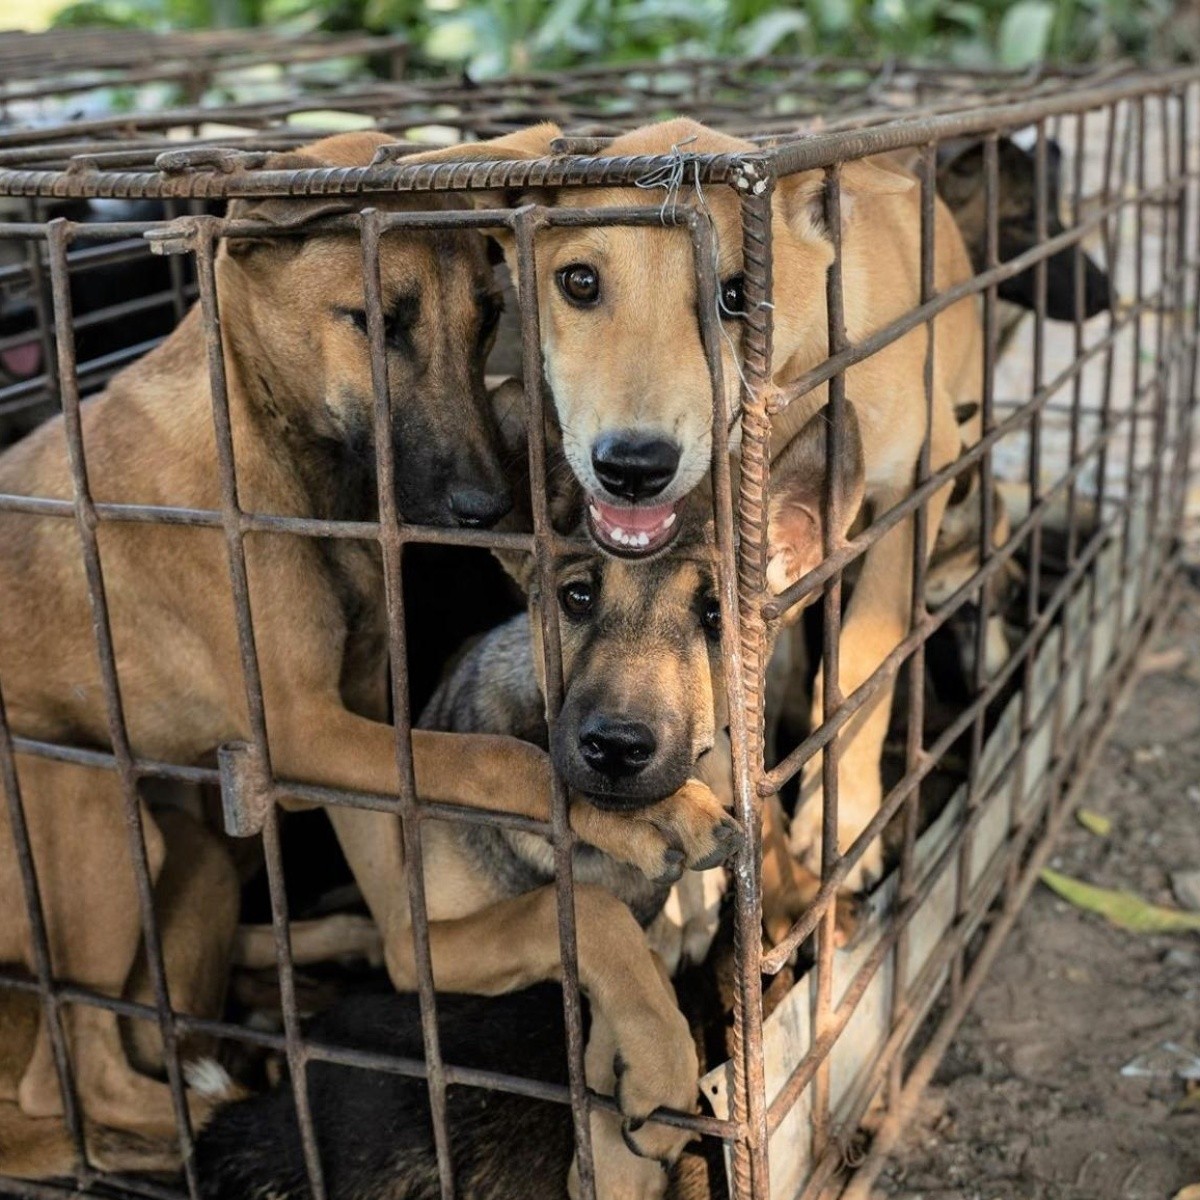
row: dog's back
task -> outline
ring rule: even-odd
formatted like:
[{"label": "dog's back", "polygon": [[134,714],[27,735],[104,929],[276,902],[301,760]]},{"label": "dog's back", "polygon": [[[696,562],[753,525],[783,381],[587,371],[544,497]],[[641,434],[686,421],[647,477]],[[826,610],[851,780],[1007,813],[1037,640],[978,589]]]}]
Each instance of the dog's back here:
[{"label": "dog's back", "polygon": [[[328,1200],[437,1200],[441,1195],[427,1085],[421,1078],[314,1062],[308,1072],[309,1093]],[[464,1200],[567,1200],[567,1173],[573,1151],[572,1116],[566,1104],[452,1084],[447,1091],[447,1121],[456,1192]],[[444,1060],[451,1065],[509,1073],[525,1079],[566,1086],[567,1077],[562,995],[558,985],[542,984],[519,992],[488,998],[441,993],[437,1000],[440,1044]],[[240,1200],[268,1195],[273,1200],[310,1200],[291,1087],[286,1080],[271,1093],[222,1108],[199,1136],[195,1159],[204,1200]],[[418,1060],[425,1058],[417,997],[391,993],[351,998],[314,1021],[307,1033],[313,1041]],[[719,1144],[707,1140],[682,1157],[670,1173],[669,1200],[728,1200]]]},{"label": "dog's back", "polygon": [[[328,1200],[436,1200],[441,1195],[426,1081],[421,1078],[314,1062],[308,1072],[309,1092]],[[451,1086],[447,1094],[447,1120],[457,1193],[470,1200],[514,1200],[535,1195],[547,1199],[566,1196],[566,1178],[573,1150],[571,1116],[565,1105],[471,1087]],[[518,993],[489,998],[440,994],[437,1003],[441,1050],[448,1063],[564,1085],[567,1080],[561,991],[547,983]],[[220,1110],[197,1143],[196,1161],[205,1200],[240,1200],[268,1194],[275,1200],[306,1200],[310,1197],[291,1088],[285,1084],[268,1094]],[[308,1034],[313,1041],[422,1061],[424,1052],[418,1002],[412,993],[354,997],[313,1022]]]}]

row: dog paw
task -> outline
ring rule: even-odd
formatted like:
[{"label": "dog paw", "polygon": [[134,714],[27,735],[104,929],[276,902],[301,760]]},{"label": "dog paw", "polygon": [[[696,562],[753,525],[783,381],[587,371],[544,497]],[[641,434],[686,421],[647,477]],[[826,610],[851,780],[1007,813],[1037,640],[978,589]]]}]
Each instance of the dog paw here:
[{"label": "dog paw", "polygon": [[649,824],[682,851],[685,865],[691,870],[705,870],[716,866],[738,853],[744,845],[744,833],[740,824],[725,810],[716,796],[706,785],[697,780],[689,780],[672,797],[631,814],[636,822]]},{"label": "dog paw", "polygon": [[696,1111],[699,1067],[694,1045],[685,1018],[676,1010],[665,1028],[657,1022],[643,1022],[646,1029],[618,1039],[622,1047],[614,1058],[615,1096],[622,1114],[621,1135],[630,1152],[670,1168],[695,1134],[650,1118],[659,1107],[688,1112]]},{"label": "dog paw", "polygon": [[[772,865],[779,877],[769,889],[764,879],[763,900],[763,927],[767,947],[778,945],[786,938],[793,926],[810,908],[820,888],[820,878],[803,864],[789,858],[781,864],[777,859]],[[864,906],[862,898],[848,891],[839,891],[834,898],[834,946],[839,949],[848,948],[857,938],[863,922]]]},{"label": "dog paw", "polygon": [[839,892],[835,898],[835,932],[834,943],[836,948],[843,949],[851,947],[857,940],[862,930],[866,913],[866,907],[863,898],[853,893]]},{"label": "dog paw", "polygon": [[667,799],[638,810],[623,812],[599,809],[583,800],[573,803],[571,813],[572,828],[579,837],[618,860],[629,863],[657,882],[674,883],[686,869],[702,870],[717,865],[734,855],[745,843],[741,826],[726,812],[710,789],[700,781],[689,780],[680,790]]}]

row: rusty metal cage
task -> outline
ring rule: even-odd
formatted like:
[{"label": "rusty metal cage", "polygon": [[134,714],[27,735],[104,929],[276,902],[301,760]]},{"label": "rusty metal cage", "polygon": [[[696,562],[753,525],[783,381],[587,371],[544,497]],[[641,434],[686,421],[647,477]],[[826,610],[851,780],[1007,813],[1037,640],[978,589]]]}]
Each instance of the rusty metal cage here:
[{"label": "rusty metal cage", "polygon": [[[132,114],[167,105],[212,103],[213,92],[227,100],[253,80],[260,99],[312,94],[362,76],[362,63],[371,56],[384,65],[387,78],[400,79],[407,60],[407,41],[400,35],[283,34],[266,30],[218,30],[166,33],[134,29],[63,29],[40,33],[7,32],[0,39],[0,122],[55,124],[84,112],[114,108]],[[351,69],[330,75],[329,67],[350,59]],[[107,96],[109,104],[99,105],[97,96]]]},{"label": "rusty metal cage", "polygon": [[[553,531],[547,509],[538,305],[521,305],[533,504],[532,533],[454,531],[408,524],[396,506],[379,264],[379,240],[387,230],[506,229],[516,242],[521,295],[535,295],[539,234],[561,225],[681,226],[692,239],[701,332],[712,381],[714,516],[736,816],[757,835],[763,803],[820,762],[824,808],[820,887],[810,908],[772,948],[763,950],[758,836],[752,836],[732,868],[736,971],[730,1060],[704,1079],[712,1116],[661,1111],[654,1117],[725,1145],[732,1197],[865,1196],[1003,941],[1082,785],[1144,640],[1171,610],[1194,427],[1198,297],[1196,124],[1200,77],[1194,70],[1007,76],[881,64],[768,62],[684,64],[525,78],[477,88],[456,83],[380,84],[321,97],[321,107],[365,114],[396,135],[438,127],[482,137],[548,118],[586,129],[547,159],[415,165],[385,150],[366,168],[270,170],[261,152],[309,141],[314,130],[286,122],[295,105],[251,105],[107,119],[0,135],[0,193],[26,204],[24,218],[0,224],[0,240],[18,248],[0,279],[28,295],[29,326],[0,338],[0,350],[36,343],[41,366],[0,389],[0,414],[61,408],[73,484],[72,496],[0,495],[0,512],[74,522],[85,567],[108,718],[106,746],[48,743],[0,721],[0,765],[32,938],[31,975],[6,970],[0,989],[37,995],[51,1038],[75,1165],[66,1192],[199,1197],[177,1038],[197,1030],[282,1051],[290,1071],[310,1195],[328,1194],[305,1083],[310,1063],[330,1062],[427,1078],[442,1196],[456,1196],[446,1118],[447,1087],[491,1088],[570,1104],[583,1195],[595,1195],[588,1111],[615,1105],[586,1088],[567,792],[556,779],[547,821],[432,802],[417,795],[413,771],[400,562],[416,544],[499,548],[532,554],[543,582],[572,542]],[[375,399],[378,519],[352,522],[246,511],[239,499],[213,259],[226,236],[288,236],[217,215],[227,198],[349,196],[360,212],[321,225],[361,236]],[[773,418],[816,389],[827,387],[831,462],[846,444],[845,372],[967,297],[978,297],[984,334],[981,435],[950,465],[930,467],[930,428],[908,497],[828,549],[824,562],[777,596],[767,589],[765,539]],[[244,549],[247,537],[357,539],[379,544],[386,586],[399,795],[382,796],[274,776]],[[421,827],[434,818],[542,833],[553,841],[570,1082],[565,1088],[456,1065],[442,1057],[421,879]],[[277,797],[394,812],[406,859],[425,1050],[423,1062],[317,1043],[304,1035],[296,1008]],[[247,745],[222,749],[220,769],[151,759],[137,752],[127,731],[97,531],[110,521],[211,529],[226,544],[243,673]],[[197,296],[205,324],[222,504],[214,509],[99,501],[90,494],[80,402],[148,344],[86,359],[75,348],[87,327],[145,311],[140,301],[73,312],[73,282],[95,263],[142,252],[146,240],[171,254],[152,299],[177,320]],[[137,797],[140,784],[157,779],[221,786],[232,830],[262,836],[277,943],[283,1033],[265,1033],[172,1010]],[[102,767],[120,779],[155,1004],[145,1006],[56,977],[15,755]],[[615,207],[379,212],[371,201],[389,194],[637,184],[676,159],[596,157],[608,132],[679,111],[757,139],[745,153],[684,156],[697,188],[733,189],[740,208],[745,297],[739,413],[727,411],[710,216],[701,205]],[[1001,544],[981,532],[975,566],[938,605],[927,605],[925,557],[913,555],[911,626],[864,683],[843,696],[837,683],[844,573],[902,521],[924,531],[931,498],[972,471],[980,473],[981,530],[993,528],[996,479],[1021,483],[1023,502]],[[80,1004],[158,1023],[185,1165],[179,1186],[103,1171],[90,1161],[61,1014]],[[843,164],[892,151],[914,155],[921,197],[920,305],[854,342],[845,329],[839,208]],[[773,358],[772,195],[781,179],[820,171],[834,254],[828,274],[826,361],[781,384]],[[769,626],[813,594],[823,596],[824,722],[771,762],[763,734]],[[1026,572],[1009,653],[994,674],[985,669],[985,620],[973,626],[969,695],[932,736],[927,733],[928,644],[1018,558]],[[891,787],[852,845],[838,845],[838,736],[856,714],[898,680],[907,679]],[[937,147],[968,136],[984,147],[984,259],[971,279],[944,291],[933,286]],[[1016,130],[1032,130],[1036,237],[1019,256],[1000,256],[998,142]],[[865,936],[850,950],[835,949],[836,900],[842,883],[891,826],[895,864],[868,899]],[[1000,355],[998,289],[1022,274],[1033,281],[1024,361]],[[1098,245],[1121,300],[1092,322],[1082,318],[1084,243]],[[56,203],[114,199],[162,204],[154,218],[87,222],[54,215]],[[1072,261],[1075,319],[1056,328],[1047,317],[1047,263],[1064,250]],[[548,721],[561,703],[560,638],[552,605],[542,619]],[[1052,235],[1051,136],[1067,149],[1070,224]],[[847,1143],[875,1098],[885,1103],[869,1146],[848,1173]],[[10,1178],[0,1184],[11,1195],[59,1196],[60,1186]],[[792,954],[813,939],[812,971],[790,979]],[[741,422],[737,473],[725,451],[733,418]],[[932,348],[924,373],[927,411],[932,407]]]}]

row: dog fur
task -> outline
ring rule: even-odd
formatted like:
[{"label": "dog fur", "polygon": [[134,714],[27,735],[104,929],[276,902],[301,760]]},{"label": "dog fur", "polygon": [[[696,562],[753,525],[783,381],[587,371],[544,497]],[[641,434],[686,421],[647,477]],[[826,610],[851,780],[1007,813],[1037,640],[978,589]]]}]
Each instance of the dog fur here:
[{"label": "dog fur", "polygon": [[[373,394],[364,330],[361,247],[352,233],[246,239],[223,248],[216,265],[240,501],[250,512],[361,519],[374,513]],[[245,550],[273,773],[279,778],[394,795],[400,790],[394,733],[387,723],[387,662],[382,579],[377,549],[357,542],[249,534]],[[481,371],[496,310],[484,240],[466,232],[386,234],[381,259],[399,504],[408,520],[447,524],[465,497],[476,524],[498,517],[509,501]],[[96,529],[130,745],[137,756],[190,764],[249,733],[225,542],[218,529],[105,521]],[[111,771],[18,754],[17,769],[49,931],[55,976],[117,996],[126,988],[142,938],[121,788]],[[18,736],[108,748],[111,741],[77,531],[68,520],[0,513],[0,672],[10,726]],[[81,411],[89,490],[96,501],[221,508],[204,329],[195,309],[167,341],[120,375]],[[552,976],[558,964],[553,905],[524,903],[458,922],[436,919],[457,880],[429,880],[433,969],[440,987],[489,992]],[[413,769],[420,796],[549,818],[550,765],[542,751],[514,739],[457,737],[421,731],[413,736]],[[91,1119],[114,1128],[160,1133],[172,1124],[165,1086],[130,1067],[112,1014],[80,1004],[65,1011],[82,1108]],[[329,816],[383,939],[387,968],[397,987],[414,986],[414,955],[397,817],[338,805]],[[631,827],[617,814],[575,802],[571,819],[580,836],[655,875],[710,856],[725,818],[715,798],[693,789],[660,805],[660,821]],[[662,1008],[640,1008],[630,981],[622,980],[624,1002],[610,1013],[628,1063],[628,1115],[638,1118],[679,1093],[679,1078],[695,1071],[663,1060]],[[0,491],[70,499],[73,493],[63,421],[56,418],[0,457]],[[0,842],[0,961],[32,962],[15,851],[5,822]],[[270,166],[364,166],[386,138],[377,134],[344,134],[268,161]],[[58,1114],[61,1104],[47,1036],[42,1030],[17,1092],[29,1116]],[[302,234],[305,219],[330,212],[327,200],[238,202],[231,213]],[[608,964],[607,906],[580,895],[580,944]],[[144,800],[136,800],[152,880],[161,877],[168,849]],[[432,198],[396,196],[386,207],[428,209]],[[661,986],[642,974],[642,992]]]}]

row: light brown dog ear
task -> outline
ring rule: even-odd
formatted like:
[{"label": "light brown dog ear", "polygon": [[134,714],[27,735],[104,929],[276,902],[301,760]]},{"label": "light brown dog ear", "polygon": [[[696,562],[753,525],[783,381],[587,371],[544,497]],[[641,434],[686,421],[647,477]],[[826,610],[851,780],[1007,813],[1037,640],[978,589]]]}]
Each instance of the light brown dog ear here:
[{"label": "light brown dog ear", "polygon": [[[903,194],[916,186],[917,180],[892,160],[861,159],[842,163],[840,174],[840,212],[843,229],[853,221],[859,201],[864,197]],[[786,219],[800,237],[827,237],[824,207],[824,170],[819,170],[782,178],[777,186]]]},{"label": "light brown dog ear", "polygon": [[[261,169],[270,171],[357,167],[368,167],[380,147],[395,140],[377,131],[355,131],[331,136],[295,151],[268,154]],[[303,197],[270,197],[233,200],[229,205],[228,216],[232,219],[261,222],[283,229],[297,228],[322,217],[354,212],[363,206],[360,198],[352,194]],[[266,243],[286,246],[292,239],[249,238],[230,239],[227,243],[231,254],[240,255]]]},{"label": "light brown dog ear", "polygon": [[[827,408],[820,409],[804,426],[772,464],[769,502],[767,583],[772,593],[777,595],[821,563],[824,552],[824,493],[829,470],[827,459]],[[841,525],[834,532],[834,542],[846,535],[861,508],[865,489],[865,469],[861,434],[854,405],[847,403],[842,459],[833,465],[832,482]]]},{"label": "light brown dog ear", "polygon": [[[474,165],[491,161],[499,163],[515,160],[532,160],[549,157],[553,154],[552,142],[563,134],[558,126],[547,122],[487,141],[460,144],[405,156],[398,161],[404,164],[457,163]],[[547,203],[552,199],[553,189],[498,188],[465,191],[461,194],[474,208],[481,209],[518,207],[521,203],[533,202]],[[452,187],[457,172],[448,169],[445,184]]]}]

